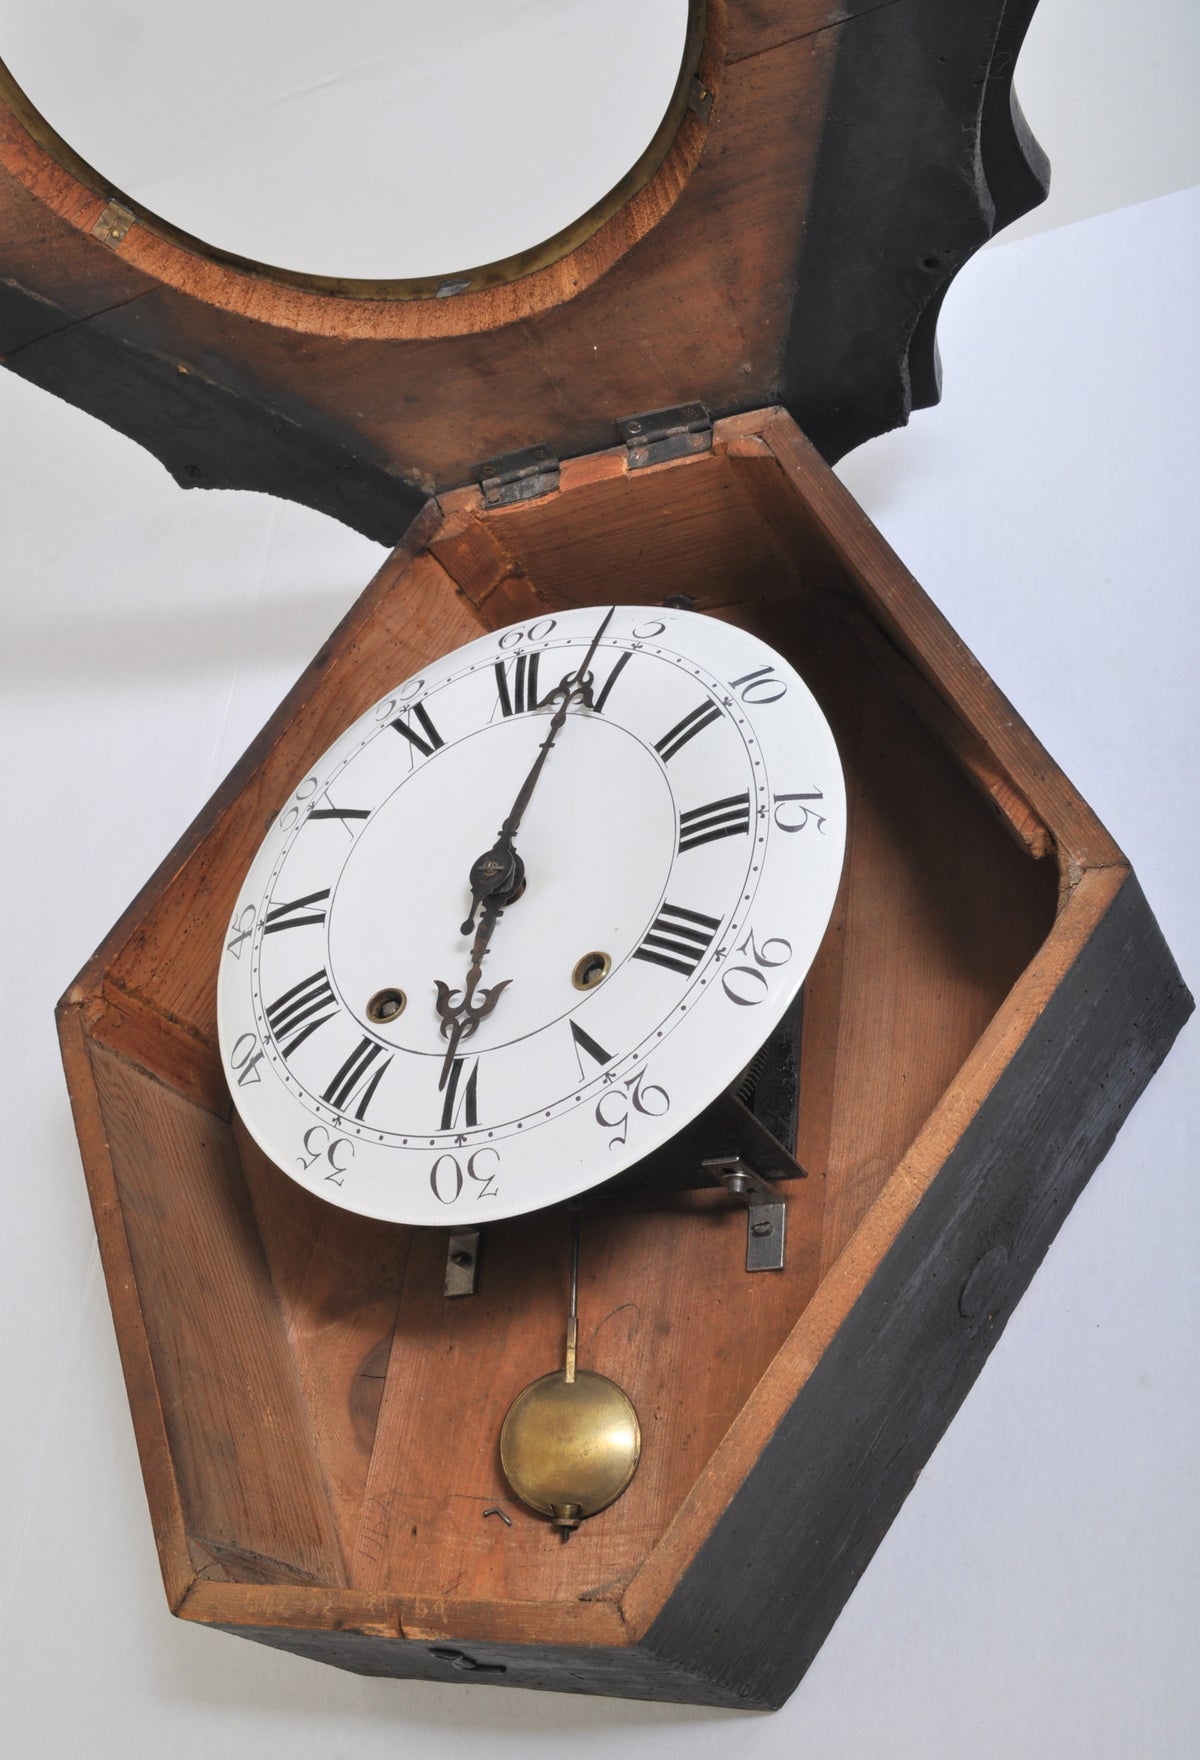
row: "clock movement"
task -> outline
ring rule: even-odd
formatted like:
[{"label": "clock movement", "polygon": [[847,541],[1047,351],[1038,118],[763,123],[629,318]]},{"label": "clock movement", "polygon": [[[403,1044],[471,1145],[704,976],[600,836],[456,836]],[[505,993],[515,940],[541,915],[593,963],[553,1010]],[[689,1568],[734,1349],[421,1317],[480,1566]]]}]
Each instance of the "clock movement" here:
[{"label": "clock movement", "polygon": [[[1045,175],[1008,83],[1030,7],[1017,0],[898,0],[891,6],[695,3],[675,97],[655,142],[614,198],[535,254],[423,284],[330,284],[215,252],[141,209],[74,156],[9,84],[0,121],[0,222],[9,364],[145,442],[187,483],[265,488],[317,506],[396,546],[380,573],[61,1002],[60,1033],[169,1603],[179,1616],[364,1673],[769,1708],[792,1691],[982,1364],[1064,1217],[1192,1005],[1124,855],[834,476],[828,460],[936,397],[935,314],[951,275],[992,231],[1036,200]],[[539,1451],[590,1376],[605,1380],[586,1433],[568,1421],[569,1484]]]}]

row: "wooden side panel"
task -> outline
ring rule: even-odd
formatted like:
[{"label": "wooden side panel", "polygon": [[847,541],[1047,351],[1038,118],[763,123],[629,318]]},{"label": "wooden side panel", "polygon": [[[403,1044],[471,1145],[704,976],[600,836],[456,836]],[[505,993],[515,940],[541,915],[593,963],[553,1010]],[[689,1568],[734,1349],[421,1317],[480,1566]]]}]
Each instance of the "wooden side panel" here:
[{"label": "wooden side panel", "polygon": [[[265,1603],[243,1605],[246,1594],[227,1585],[201,1585],[182,1614],[273,1648],[369,1677],[412,1679],[472,1686],[510,1687],[743,1709],[767,1709],[765,1704],[711,1683],[679,1664],[665,1664],[647,1650],[624,1643],[614,1607],[612,1624],[601,1634],[594,1621],[560,1617],[571,1612],[594,1615],[595,1605],[559,1610],[562,1635],[552,1641],[520,1641],[526,1609],[518,1604],[508,1609],[506,1637],[399,1638],[361,1627],[352,1614],[343,1621],[331,1607],[321,1620],[297,1618],[295,1610],[278,1606],[278,1592]],[[230,1594],[236,1594],[239,1605],[230,1605]]]},{"label": "wooden side panel", "polygon": [[251,1582],[339,1582],[342,1572],[332,1515],[314,1459],[313,1441],[245,1191],[229,1126],[140,1072],[100,1045],[90,1053],[109,1149],[192,1557],[200,1574]]},{"label": "wooden side panel", "polygon": [[187,1032],[215,1046],[216,975],[224,934],[237,894],[266,828],[313,762],[356,715],[420,667],[423,660],[472,639],[480,631],[472,610],[434,559],[420,549],[421,539],[439,523],[436,509],[415,524],[411,541],[396,552],[341,625],[72,988],[71,997],[87,997],[102,973],[114,987],[184,1024]]},{"label": "wooden side panel", "polygon": [[235,1117],[234,1135],[291,1353],[299,1374],[315,1448],[334,1513],[343,1557],[350,1560],[357,1544],[367,1477],[409,1251],[412,1231],[370,1219],[321,1201],[270,1163]]},{"label": "wooden side panel", "polygon": [[835,914],[807,987],[798,1159],[827,1176],[822,1270],[832,1264],[1053,925],[1058,876],[1051,862],[1034,862],[1005,832],[961,771],[902,701],[874,674],[838,601],[816,599],[788,627],[766,610],[752,625],[802,669],[832,724],[846,774],[850,820],[847,861]]},{"label": "wooden side panel", "polygon": [[1065,776],[803,434],[787,416],[779,411],[764,423],[763,434],[787,478],[816,521],[826,546],[869,617],[923,680],[984,743],[997,769],[1031,810],[1035,819],[1052,832],[1061,863],[1076,869],[1123,863],[1121,852]]},{"label": "wooden side panel", "polygon": [[179,1020],[112,982],[105,981],[83,1011],[88,1035],[159,1080],[178,1093],[227,1121],[231,1114],[231,1099],[216,1046]]},{"label": "wooden side panel", "polygon": [[716,1684],[778,1706],[800,1678],[994,1344],[1065,1216],[1194,1006],[1135,879],[1130,875],[1070,968],[828,1345],[812,1363],[799,1394],[765,1444],[736,1498],[714,1516],[707,1539],[647,1632],[644,1641],[665,1663],[678,1658]]},{"label": "wooden side panel", "polygon": [[179,1606],[194,1578],[195,1566],[189,1548],[185,1517],[146,1322],[133,1269],[129,1237],[119,1200],[109,1136],[93,1073],[92,1054],[78,1006],[59,1006],[58,1027],[63,1061],[97,1235],[165,1592],[171,1608]]}]

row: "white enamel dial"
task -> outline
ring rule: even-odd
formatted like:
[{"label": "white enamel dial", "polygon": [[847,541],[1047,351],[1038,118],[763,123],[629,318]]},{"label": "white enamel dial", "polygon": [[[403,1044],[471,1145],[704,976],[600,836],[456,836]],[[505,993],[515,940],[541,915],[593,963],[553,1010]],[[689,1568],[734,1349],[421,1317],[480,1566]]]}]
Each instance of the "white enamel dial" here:
[{"label": "white enamel dial", "polygon": [[[475,1223],[536,1209],[602,1182],[669,1140],[739,1075],[798,992],[828,923],[840,875],[845,829],[845,791],[833,738],[808,688],[777,652],[736,627],[686,611],[604,607],[560,613],[485,636],[431,664],[358,719],[301,781],[270,829],[241,889],[222,954],[218,998],[221,1055],[235,1103],[252,1136],[281,1169],[324,1198],[372,1217],[419,1224]],[[473,864],[494,846],[564,701],[553,688],[578,673],[607,615],[588,673],[591,700],[570,700],[511,840],[524,867],[525,890],[494,913],[473,992],[468,977],[481,915],[465,933]]]}]

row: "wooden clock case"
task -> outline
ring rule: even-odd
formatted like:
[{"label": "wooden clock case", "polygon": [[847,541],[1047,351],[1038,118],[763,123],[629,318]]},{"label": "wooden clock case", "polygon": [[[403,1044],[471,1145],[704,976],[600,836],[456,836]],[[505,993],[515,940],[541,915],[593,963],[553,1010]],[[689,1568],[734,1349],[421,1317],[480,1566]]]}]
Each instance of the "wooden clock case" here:
[{"label": "wooden clock case", "polygon": [[[694,9],[692,42],[659,156],[611,212],[535,264],[468,273],[454,287],[328,288],[220,258],[103,189],[12,93],[0,136],[8,364],[145,440],[185,478],[273,488],[402,541],[270,723],[62,1000],[63,1049],[169,1602],[180,1616],[364,1672],[767,1708],[782,1702],[810,1661],[1080,1190],[1192,1006],[1124,856],[832,475],[826,459],[936,394],[932,323],[949,274],[997,223],[1033,200],[1039,176],[1005,79],[1029,8],[901,1],[887,8],[761,2]],[[644,1459],[629,1492],[568,1542],[512,1502],[498,1470],[498,1426],[515,1392],[557,1361],[565,1307],[566,1219],[557,1211],[493,1225],[477,1295],[444,1299],[445,1234],[380,1224],[320,1204],[265,1162],[235,1121],[215,1039],[215,974],[236,889],[269,821],[335,734],[394,683],[481,630],[582,603],[658,602],[677,593],[766,637],[804,673],[834,727],[849,786],[848,859],[834,919],[806,986],[798,1156],[811,1175],[789,1186],[789,1259],[783,1273],[746,1274],[743,1215],[723,1191],[595,1196],[585,1208],[580,1357],[627,1388],[642,1419]]]}]

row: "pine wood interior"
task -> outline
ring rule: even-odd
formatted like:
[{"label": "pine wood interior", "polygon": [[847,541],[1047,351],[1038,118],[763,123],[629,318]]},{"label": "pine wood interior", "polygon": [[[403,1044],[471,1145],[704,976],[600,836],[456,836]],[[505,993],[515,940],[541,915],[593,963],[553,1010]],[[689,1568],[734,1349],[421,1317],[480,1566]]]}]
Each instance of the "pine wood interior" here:
[{"label": "pine wood interior", "polygon": [[[460,1604],[611,1602],[654,1550],[815,1292],[1053,925],[1061,866],[1039,808],[1013,780],[1002,753],[909,657],[888,582],[871,578],[842,499],[787,418],[766,410],[719,424],[713,452],[630,474],[621,451],[568,462],[557,495],[488,513],[472,489],[428,509],[214,802],[66,1000],[83,1013],[103,1135],[134,1276],[113,1304],[141,1311],[193,1570],[206,1582],[333,1585],[435,1605],[447,1630]],[[517,1390],[559,1363],[567,1282],[566,1223],[561,1211],[512,1220],[489,1230],[479,1294],[450,1303],[441,1296],[446,1236],[378,1224],[321,1204],[268,1164],[234,1123],[215,1051],[215,969],[234,895],[268,820],[343,725],[423,661],[488,627],[566,604],[658,601],[676,592],[763,635],[797,664],[830,717],[846,769],[850,807],[848,854],[838,906],[807,986],[798,1155],[813,1177],[790,1188],[789,1263],[782,1275],[745,1274],[743,1213],[721,1192],[632,1199],[597,1194],[584,1209],[580,1362],[611,1375],[632,1395],[645,1434],[642,1465],[628,1493],[568,1543],[512,1503],[498,1469],[498,1425]],[[512,1514],[512,1528],[483,1512],[497,1504]]]}]

